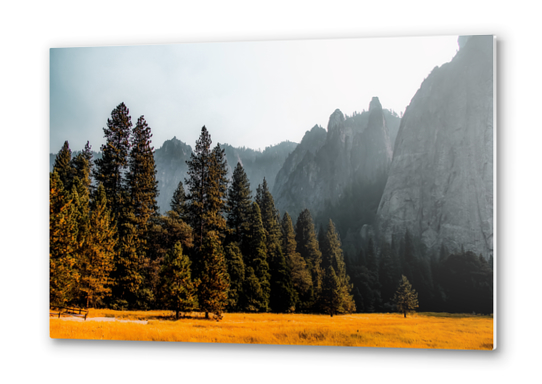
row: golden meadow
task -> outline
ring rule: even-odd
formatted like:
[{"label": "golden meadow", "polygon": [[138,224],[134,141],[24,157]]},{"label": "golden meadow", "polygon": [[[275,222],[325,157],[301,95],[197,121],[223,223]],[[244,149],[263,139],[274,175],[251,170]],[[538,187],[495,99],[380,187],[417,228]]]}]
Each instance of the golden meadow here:
[{"label": "golden meadow", "polygon": [[[423,313],[413,314],[406,318],[401,314],[356,314],[335,316],[294,314],[254,314],[226,313],[221,321],[205,320],[202,314],[194,313],[175,321],[171,311],[129,311],[95,310],[91,309],[87,321],[50,317],[50,338],[68,339],[119,340],[262,344],[376,347],[442,349],[493,350],[493,317],[459,314],[433,313]],[[98,318],[116,321],[93,321]]]}]

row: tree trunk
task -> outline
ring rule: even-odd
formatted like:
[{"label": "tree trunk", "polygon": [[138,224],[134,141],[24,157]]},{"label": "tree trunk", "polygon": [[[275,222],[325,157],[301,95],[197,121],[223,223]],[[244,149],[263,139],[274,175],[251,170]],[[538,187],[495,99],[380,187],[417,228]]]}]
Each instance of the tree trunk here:
[{"label": "tree trunk", "polygon": [[180,319],[179,318],[179,310],[176,310],[176,320]]},{"label": "tree trunk", "polygon": [[209,319],[209,312],[205,312],[205,319]]},{"label": "tree trunk", "polygon": [[408,317],[407,316],[407,312],[405,310],[404,312],[404,318]]}]

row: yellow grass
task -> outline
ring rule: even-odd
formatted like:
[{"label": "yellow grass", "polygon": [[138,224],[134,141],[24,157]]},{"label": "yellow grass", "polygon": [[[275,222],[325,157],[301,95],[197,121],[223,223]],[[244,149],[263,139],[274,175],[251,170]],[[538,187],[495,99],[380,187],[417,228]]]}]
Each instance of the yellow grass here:
[{"label": "yellow grass", "polygon": [[[50,334],[51,338],[160,341],[238,343],[378,347],[460,349],[493,349],[493,317],[430,313],[409,315],[406,319],[400,314],[361,314],[334,316],[291,314],[224,314],[223,321],[204,320],[203,315],[197,314],[175,321],[169,311],[127,311],[95,310],[91,309],[87,321],[70,321],[51,317],[50,322]],[[92,321],[93,317],[113,317],[117,319],[148,320],[147,324],[131,322],[110,321],[106,322]]]}]

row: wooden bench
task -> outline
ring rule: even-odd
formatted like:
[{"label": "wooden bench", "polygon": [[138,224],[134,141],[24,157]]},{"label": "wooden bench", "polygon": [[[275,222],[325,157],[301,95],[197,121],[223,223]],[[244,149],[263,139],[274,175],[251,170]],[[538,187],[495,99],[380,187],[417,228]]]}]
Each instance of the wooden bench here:
[{"label": "wooden bench", "polygon": [[58,315],[58,319],[59,318],[63,315],[67,315],[84,318],[85,322],[88,315],[88,310],[83,309],[81,308],[69,307],[51,306],[50,309],[50,315]]}]

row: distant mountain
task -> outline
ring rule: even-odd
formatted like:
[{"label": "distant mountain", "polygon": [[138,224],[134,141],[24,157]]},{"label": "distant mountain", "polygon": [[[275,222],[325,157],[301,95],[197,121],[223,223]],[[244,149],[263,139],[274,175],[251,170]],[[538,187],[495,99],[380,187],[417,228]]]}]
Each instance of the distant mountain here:
[{"label": "distant mountain", "polygon": [[393,234],[403,236],[406,228],[430,250],[438,250],[442,244],[451,252],[465,250],[489,257],[493,252],[493,63],[493,36],[460,37],[460,49],[452,61],[434,69],[422,84],[402,117],[386,186],[378,210],[375,230],[389,240]]},{"label": "distant mountain", "polygon": [[309,208],[318,225],[326,225],[329,218],[333,219],[344,239],[349,231],[357,237],[363,224],[372,223],[387,178],[387,174],[393,151],[393,138],[399,127],[400,119],[394,112],[383,109],[378,98],[374,97],[370,102],[369,110],[347,117],[338,109],[331,114],[326,131],[322,127],[316,126],[306,133],[301,143],[285,161],[282,169],[278,172],[276,181],[272,191],[277,207],[282,215],[286,210],[295,220],[302,209]]},{"label": "distant mountain", "polygon": [[[238,161],[242,164],[251,184],[251,189],[254,194],[258,184],[261,184],[265,176],[270,188],[272,188],[277,173],[286,158],[295,148],[298,144],[286,141],[266,148],[262,152],[246,148],[236,148],[228,144],[220,145],[225,151],[228,167],[228,179],[232,176],[233,171]],[[170,209],[170,203],[174,192],[180,181],[184,182],[188,169],[186,162],[190,157],[192,150],[191,146],[186,144],[175,137],[163,143],[161,148],[155,150],[155,160],[157,171],[158,188],[160,192],[158,203],[162,214]]]}]

